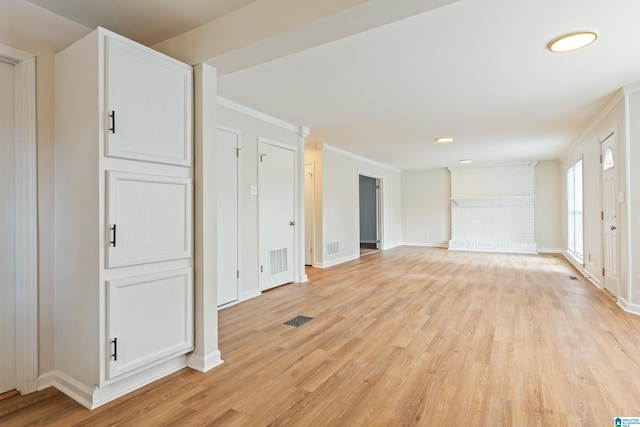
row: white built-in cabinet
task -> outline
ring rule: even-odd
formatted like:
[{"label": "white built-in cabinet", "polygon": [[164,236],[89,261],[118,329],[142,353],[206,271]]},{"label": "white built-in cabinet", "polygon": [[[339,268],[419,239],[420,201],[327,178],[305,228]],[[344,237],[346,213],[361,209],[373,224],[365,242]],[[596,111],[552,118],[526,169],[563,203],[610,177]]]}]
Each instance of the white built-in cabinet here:
[{"label": "white built-in cabinet", "polygon": [[55,374],[54,385],[86,406],[93,408],[187,365],[186,355],[194,346],[193,292],[192,79],[192,67],[103,29],[98,29],[58,54],[56,58],[56,193]]}]

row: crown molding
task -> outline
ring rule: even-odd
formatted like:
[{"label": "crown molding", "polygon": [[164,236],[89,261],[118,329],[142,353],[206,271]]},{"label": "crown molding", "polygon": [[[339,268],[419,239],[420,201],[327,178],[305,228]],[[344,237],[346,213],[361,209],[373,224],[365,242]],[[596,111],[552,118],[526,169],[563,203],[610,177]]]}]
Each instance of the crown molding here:
[{"label": "crown molding", "polygon": [[241,104],[224,97],[218,96],[217,99],[217,104],[237,112],[273,125],[299,135],[304,138],[310,134],[310,127],[295,125],[267,114]]},{"label": "crown molding", "polygon": [[354,159],[360,161],[376,166],[384,168],[398,173],[402,173],[402,170],[393,167],[370,159],[350,152],[336,147],[331,145],[327,143],[322,143],[320,147],[323,150],[331,151]]},{"label": "crown molding", "polygon": [[614,96],[599,114],[570,146],[560,158],[563,163],[579,145],[587,138],[589,134],[593,132],[598,125],[615,107],[624,98],[627,93],[627,89],[637,86],[636,90],[640,90],[640,82],[625,87],[616,91]]}]

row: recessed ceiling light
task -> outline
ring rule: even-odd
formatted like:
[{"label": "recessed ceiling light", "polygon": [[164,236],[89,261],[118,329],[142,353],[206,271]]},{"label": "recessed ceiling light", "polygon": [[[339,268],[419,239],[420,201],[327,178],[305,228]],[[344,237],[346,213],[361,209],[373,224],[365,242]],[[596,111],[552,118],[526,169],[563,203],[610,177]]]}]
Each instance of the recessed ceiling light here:
[{"label": "recessed ceiling light", "polygon": [[440,144],[445,144],[453,142],[455,140],[451,137],[439,137],[435,139],[436,142]]},{"label": "recessed ceiling light", "polygon": [[465,159],[458,161],[462,164],[467,164],[472,163],[472,160],[470,159]]},{"label": "recessed ceiling light", "polygon": [[583,32],[578,32],[564,35],[553,40],[546,46],[551,52],[558,53],[570,52],[589,46],[597,40],[597,34],[594,32],[587,31]]}]

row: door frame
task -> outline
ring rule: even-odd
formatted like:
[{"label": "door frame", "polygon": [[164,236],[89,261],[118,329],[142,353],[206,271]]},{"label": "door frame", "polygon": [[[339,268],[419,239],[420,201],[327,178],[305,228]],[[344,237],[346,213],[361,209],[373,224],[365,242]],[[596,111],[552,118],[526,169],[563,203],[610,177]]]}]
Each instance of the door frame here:
[{"label": "door frame", "polygon": [[[267,262],[262,258],[263,240],[262,235],[264,228],[262,213],[262,191],[261,186],[262,162],[260,161],[261,151],[261,144],[263,143],[292,151],[294,160],[294,182],[293,190],[294,216],[293,220],[296,224],[294,228],[293,251],[293,282],[301,282],[299,271],[300,262],[302,262],[302,271],[304,271],[304,251],[301,251],[299,246],[300,238],[300,233],[304,233],[304,216],[303,211],[301,214],[299,195],[301,185],[300,182],[299,147],[259,136],[258,138],[257,151],[258,175],[258,280],[258,287],[260,292],[266,290],[265,285],[265,276],[260,270],[260,265],[264,266]],[[301,188],[304,189],[304,181]],[[302,175],[303,180],[305,175]]]},{"label": "door frame", "polygon": [[[376,210],[378,250],[383,250],[384,246],[384,241],[383,198],[384,180],[382,176],[361,170],[357,170],[356,178],[358,183],[358,189],[359,187],[359,176],[365,176],[371,178],[376,179],[377,183],[376,206]],[[357,239],[356,247],[360,249],[360,215],[358,210]],[[358,209],[360,209],[359,202],[358,204]]]},{"label": "door frame", "polygon": [[[617,133],[616,129],[610,129],[603,138],[599,139],[599,145],[601,160],[599,164],[600,170],[600,200],[601,212],[604,212],[604,191],[603,181],[605,172],[603,168],[604,155],[603,150],[603,144],[610,138],[614,138],[615,149],[613,153],[614,157],[614,178],[617,192],[614,196],[618,196],[620,187],[619,174],[619,142],[617,138]],[[601,244],[601,256],[603,268],[602,275],[602,288],[611,293],[614,297],[618,298],[620,293],[620,275],[618,274],[618,278],[615,285],[615,293],[606,288],[606,279],[604,266],[605,264],[605,250],[606,244],[604,219],[600,220]],[[615,260],[616,264],[615,269],[619,274],[620,270],[620,235],[619,231],[620,225],[620,213],[619,202],[617,199],[614,203],[616,216],[616,226],[618,230],[616,230],[616,258]]]},{"label": "door frame", "polygon": [[16,237],[15,241],[16,287],[16,389],[23,394],[36,391],[38,387],[38,220],[37,206],[36,107],[36,59],[35,55],[0,44],[0,60],[14,65],[15,75],[15,172],[16,192],[15,223]]}]

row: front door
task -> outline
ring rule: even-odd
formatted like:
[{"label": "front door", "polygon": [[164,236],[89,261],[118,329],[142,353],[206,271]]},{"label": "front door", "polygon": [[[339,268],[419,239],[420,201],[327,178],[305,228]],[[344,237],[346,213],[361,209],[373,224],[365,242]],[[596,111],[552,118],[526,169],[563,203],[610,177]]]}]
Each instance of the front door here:
[{"label": "front door", "polygon": [[0,117],[0,344],[0,393],[16,388],[16,363],[15,356],[16,352],[15,313],[16,286],[15,255],[15,198],[14,131],[14,66],[0,60]]},{"label": "front door", "polygon": [[602,216],[603,236],[603,249],[604,285],[605,289],[615,296],[618,296],[619,266],[619,242],[617,237],[618,233],[618,209],[617,152],[616,135],[612,134],[601,143],[602,155],[602,198],[603,212]]},{"label": "front door", "polygon": [[295,219],[295,151],[282,145],[261,140],[259,146],[259,183],[260,271],[260,288],[264,290],[294,281]]}]

